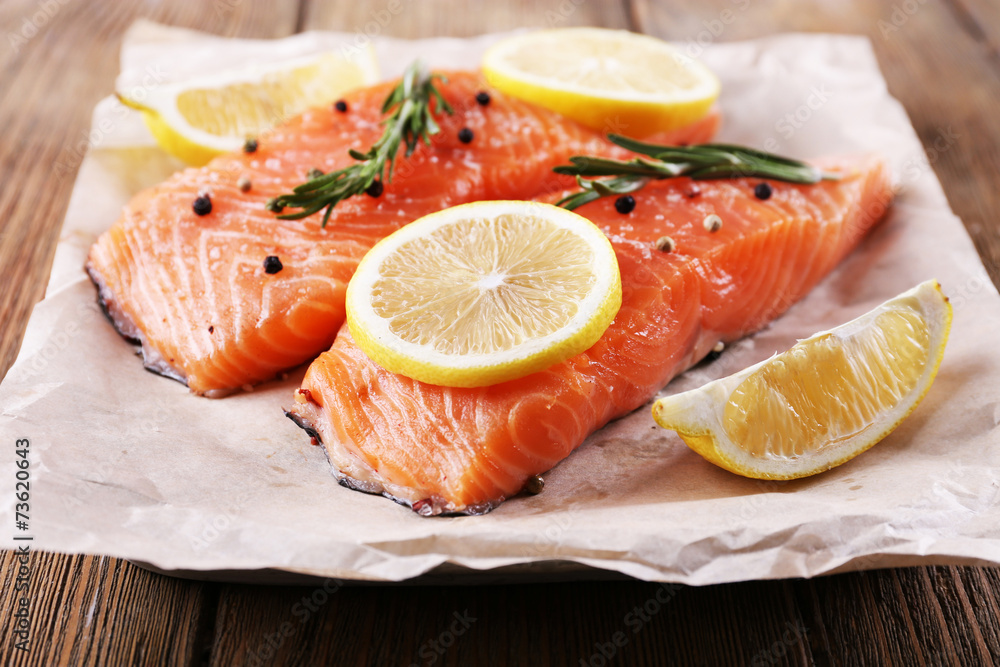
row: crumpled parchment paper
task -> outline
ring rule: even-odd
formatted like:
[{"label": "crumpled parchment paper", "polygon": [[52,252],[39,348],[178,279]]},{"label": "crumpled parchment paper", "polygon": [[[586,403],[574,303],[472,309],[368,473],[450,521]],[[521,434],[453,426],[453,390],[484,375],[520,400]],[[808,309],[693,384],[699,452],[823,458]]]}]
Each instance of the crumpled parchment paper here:
[{"label": "crumpled parchment paper", "polygon": [[[0,463],[12,472],[15,438],[31,440],[31,530],[37,550],[114,555],[185,575],[259,580],[292,573],[358,580],[403,580],[435,572],[461,583],[495,567],[494,578],[594,576],[591,568],[651,580],[704,584],[741,580],[809,576],[845,570],[916,564],[1000,562],[1000,357],[992,346],[1000,326],[1000,301],[960,221],[951,213],[931,166],[901,106],[888,93],[867,40],[858,37],[790,34],[750,42],[709,45],[699,57],[723,79],[721,139],[803,158],[831,153],[880,152],[891,158],[900,196],[889,217],[828,279],[772,326],[674,381],[664,392],[683,391],[763,359],[820,329],[841,323],[927,278],[939,278],[956,309],[951,339],[936,384],[914,414],[873,450],[822,476],[787,483],[747,480],[714,467],[686,448],[674,434],[655,427],[647,407],[600,430],[549,475],[542,495],[512,499],[487,516],[425,519],[383,498],[338,487],[321,450],[281,414],[303,372],[220,401],[195,397],[178,383],[150,374],[97,309],[94,289],[81,269],[88,247],[134,193],[167,177],[179,165],[156,148],[137,116],[109,97],[97,106],[62,234],[46,297],[34,310],[18,360],[0,387]],[[119,88],[133,93],[190,75],[255,60],[268,61],[326,49],[363,47],[361,35],[309,33],[278,41],[229,40],[145,23],[133,27],[124,44]],[[473,39],[375,40],[384,76],[396,75],[417,55],[440,67],[470,67],[496,35]],[[0,494],[1,525],[14,526],[13,473]],[[942,128],[935,153],[951,150],[958,127]],[[3,529],[0,545],[11,549],[13,528]]]}]

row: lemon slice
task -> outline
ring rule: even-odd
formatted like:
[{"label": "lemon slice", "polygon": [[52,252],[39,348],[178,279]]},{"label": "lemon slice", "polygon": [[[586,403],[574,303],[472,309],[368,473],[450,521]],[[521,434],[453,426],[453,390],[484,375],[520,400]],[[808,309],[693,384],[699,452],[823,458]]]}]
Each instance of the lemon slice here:
[{"label": "lemon slice", "polygon": [[364,352],[383,368],[430,384],[460,387],[485,386],[522,377],[574,356],[593,345],[611,323],[621,304],[621,281],[616,256],[606,236],[586,218],[552,205],[520,201],[489,201],[456,206],[418,219],[379,242],[362,260],[346,291],[347,320],[352,336]]},{"label": "lemon slice", "polygon": [[131,99],[119,93],[122,103],[143,112],[145,122],[160,146],[168,152],[193,165],[202,165],[217,155],[239,149],[245,141],[309,108],[333,102],[346,91],[378,81],[377,67],[372,50],[368,49],[349,59],[335,52],[300,57],[275,64],[221,72],[208,76],[162,85],[151,90],[145,99]]},{"label": "lemon slice", "polygon": [[706,114],[720,93],[720,82],[709,69],[659,39],[629,32],[594,28],[565,28],[528,33],[503,40],[486,51],[482,64],[488,82],[500,91],[561,113],[597,130],[641,137],[689,125]]},{"label": "lemon slice", "polygon": [[936,281],[925,282],[843,326],[811,336],[783,353],[733,375],[711,382],[697,389],[657,400],[652,411],[658,425],[677,431],[684,441],[707,460],[742,476],[763,479],[792,479],[813,475],[848,461],[886,437],[917,405],[931,386],[943,355],[952,319],[951,306]]}]

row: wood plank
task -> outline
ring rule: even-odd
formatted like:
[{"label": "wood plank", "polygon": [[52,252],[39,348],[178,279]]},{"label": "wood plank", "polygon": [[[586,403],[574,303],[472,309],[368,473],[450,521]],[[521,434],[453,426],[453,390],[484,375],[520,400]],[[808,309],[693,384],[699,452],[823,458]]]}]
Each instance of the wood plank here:
[{"label": "wood plank", "polygon": [[[189,665],[199,661],[206,639],[203,634],[214,618],[213,590],[208,585],[163,577],[112,558],[32,553],[28,594],[31,623],[28,650],[16,650],[13,645],[19,638],[6,629],[0,635],[0,657],[5,665],[122,665],[126,664]],[[6,624],[21,592],[15,591],[11,574],[18,570],[12,553],[4,552],[0,561],[5,580],[0,597],[0,604]]]},{"label": "wood plank", "polygon": [[[6,285],[0,293],[0,378],[14,360],[30,310],[44,292],[56,240],[76,173],[56,177],[52,167],[70,151],[77,167],[82,155],[72,152],[87,130],[93,105],[111,92],[118,69],[118,51],[123,31],[138,17],[230,35],[275,36],[293,33],[298,19],[297,6],[254,0],[124,2],[42,3],[32,0],[5,0],[0,6],[0,33],[7,42],[0,51],[0,121],[7,137],[0,148],[0,260]],[[200,662],[202,648],[214,620],[214,587],[153,575],[118,559],[33,553],[32,554],[31,598],[31,649],[26,653],[12,649],[12,633],[0,632],[0,662],[17,665],[168,664],[185,665]],[[12,553],[1,555],[0,615],[9,620],[14,609],[17,567]]]},{"label": "wood plank", "polygon": [[[985,175],[1000,170],[1000,122],[994,110],[1000,106],[1000,77],[994,46],[980,35],[969,34],[969,22],[945,2],[914,1],[913,12],[898,10],[904,3],[887,0],[845,0],[836,3],[798,2],[751,3],[746,0],[678,0],[669,4],[642,0],[633,0],[633,18],[638,29],[670,40],[699,42],[728,41],[752,38],[785,31],[845,32],[869,35],[891,91],[904,105],[926,149],[932,157],[931,164],[943,185],[953,210],[963,219],[994,283],[1000,285],[1000,194]],[[993,7],[989,2],[970,2],[970,6]]]},{"label": "wood plank", "polygon": [[606,582],[439,588],[417,587],[375,588],[341,587],[333,580],[325,587],[268,588],[225,586],[220,597],[218,632],[211,665],[250,664],[429,664],[452,665],[489,664],[586,665],[621,664],[639,665],[812,664],[808,627],[803,624],[789,582],[759,582],[699,588],[631,582]]},{"label": "wood plank", "polygon": [[[927,607],[918,613],[934,615],[933,624],[947,627],[950,637],[950,655],[961,656],[960,664],[988,664],[992,662],[991,655],[1000,649],[1000,644],[991,636],[992,645],[987,641],[989,626],[985,627],[976,612],[976,608],[991,601],[995,607],[997,595],[989,589],[977,591],[970,597],[964,580],[976,581],[977,575],[990,569],[933,567],[920,570],[920,584],[929,592],[928,598],[937,598],[937,604]],[[992,618],[992,625],[994,630],[1000,619]],[[903,594],[909,596],[911,592],[904,590]]]},{"label": "wood plank", "polygon": [[[359,39],[381,35],[405,38],[440,36],[464,37],[519,28],[550,28],[583,25],[595,25],[612,28],[631,28],[630,17],[624,2],[586,2],[582,0],[512,0],[508,2],[476,3],[473,9],[465,0],[384,0],[373,2],[338,2],[334,0],[307,0],[302,29],[338,30],[356,34]],[[467,67],[466,63],[456,63],[456,68]]]},{"label": "wood plank", "polygon": [[[1000,67],[1000,6],[993,0],[943,0],[955,14],[958,21],[963,23],[970,35],[984,42],[994,62]],[[911,9],[912,5],[900,6],[900,10],[905,14],[907,9]]]},{"label": "wood plank", "polygon": [[[814,628],[812,648],[819,664],[850,665],[893,664],[894,656],[903,654],[891,654],[890,650],[908,649],[906,656],[912,657],[915,651],[912,644],[898,640],[899,633],[894,626],[886,627],[875,602],[870,579],[881,576],[873,573],[854,573],[801,582],[796,585],[798,598],[805,613],[807,626]],[[901,662],[901,664],[921,664],[918,662]],[[893,636],[887,637],[887,628]]]},{"label": "wood plank", "polygon": [[990,616],[996,604],[998,589],[993,581],[983,585],[984,576],[998,577],[996,568],[921,567],[846,574],[795,583],[796,593],[805,612],[806,624],[820,630],[813,637],[813,652],[819,664],[855,665],[886,664],[970,665],[995,663],[1000,644],[997,640],[997,619]]},{"label": "wood plank", "polygon": [[[949,573],[963,597],[963,606],[975,619],[973,623],[983,638],[983,642],[988,649],[993,664],[1000,664],[1000,568],[953,568]],[[984,660],[984,665],[990,662]]]}]

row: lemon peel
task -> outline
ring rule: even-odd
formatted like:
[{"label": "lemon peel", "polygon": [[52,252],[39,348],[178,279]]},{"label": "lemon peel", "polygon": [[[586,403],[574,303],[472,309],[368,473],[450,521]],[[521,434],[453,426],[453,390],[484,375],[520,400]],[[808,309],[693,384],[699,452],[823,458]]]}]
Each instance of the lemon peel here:
[{"label": "lemon peel", "polygon": [[621,304],[621,281],[615,253],[606,236],[593,223],[576,214],[548,204],[520,201],[488,201],[461,205],[422,217],[379,242],[362,260],[346,291],[347,322],[353,338],[366,354],[385,369],[431,384],[460,387],[486,386],[522,377],[574,356],[593,345],[612,322]]},{"label": "lemon peel", "polygon": [[706,115],[720,93],[720,81],[708,68],[659,39],[626,31],[595,28],[564,28],[533,32],[504,39],[491,47],[484,56],[482,66],[489,84],[502,92],[551,109],[597,130],[640,138],[690,125]]},{"label": "lemon peel", "polygon": [[152,135],[163,149],[191,165],[200,166],[218,155],[238,150],[249,137],[253,137],[311,107],[330,103],[349,90],[378,81],[377,65],[369,48],[361,56],[349,59],[336,52],[309,55],[266,65],[256,65],[156,86],[142,100],[130,98],[127,93],[117,93],[123,104],[140,111]]},{"label": "lemon peel", "polygon": [[659,399],[653,406],[653,417],[660,426],[676,431],[687,445],[707,460],[734,473],[752,478],[782,480],[812,476],[848,461],[882,440],[916,408],[931,386],[941,362],[950,329],[953,309],[936,281],[927,281],[845,324],[802,340],[789,350],[735,374],[687,392]]}]

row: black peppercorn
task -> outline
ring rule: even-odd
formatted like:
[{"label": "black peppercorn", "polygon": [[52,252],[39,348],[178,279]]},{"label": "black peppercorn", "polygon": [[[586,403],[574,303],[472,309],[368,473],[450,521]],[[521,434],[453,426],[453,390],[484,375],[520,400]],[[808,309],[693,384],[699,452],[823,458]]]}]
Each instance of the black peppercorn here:
[{"label": "black peppercorn", "polygon": [[617,211],[622,214],[629,214],[634,210],[636,203],[634,198],[630,195],[624,195],[617,198],[614,205]]},{"label": "black peppercorn", "polygon": [[372,182],[366,190],[366,194],[371,197],[376,198],[381,196],[384,190],[384,186],[381,180],[373,180]]},{"label": "black peppercorn", "polygon": [[348,108],[347,103],[343,100],[339,100],[333,105],[337,112],[343,113],[347,112]]},{"label": "black peppercorn", "polygon": [[212,203],[210,197],[207,195],[201,195],[194,200],[193,205],[193,210],[196,215],[200,216],[204,216],[212,212]]},{"label": "black peppercorn", "polygon": [[466,127],[461,129],[458,134],[458,138],[461,142],[466,144],[470,143],[474,139],[474,135],[472,130]]},{"label": "black peppercorn", "polygon": [[486,106],[490,103],[491,99],[490,95],[486,91],[481,91],[476,94],[475,99],[478,104],[482,106]]},{"label": "black peppercorn", "polygon": [[243,146],[243,151],[248,154],[255,153],[258,148],[258,143],[257,139],[253,138],[248,138],[245,142]]},{"label": "black peppercorn", "polygon": [[279,258],[272,255],[265,258],[263,266],[266,273],[272,275],[277,273],[282,270],[283,266]]},{"label": "black peppercorn", "polygon": [[754,193],[757,198],[761,200],[766,200],[770,198],[772,194],[772,190],[771,186],[767,183],[760,183],[754,187]]}]

